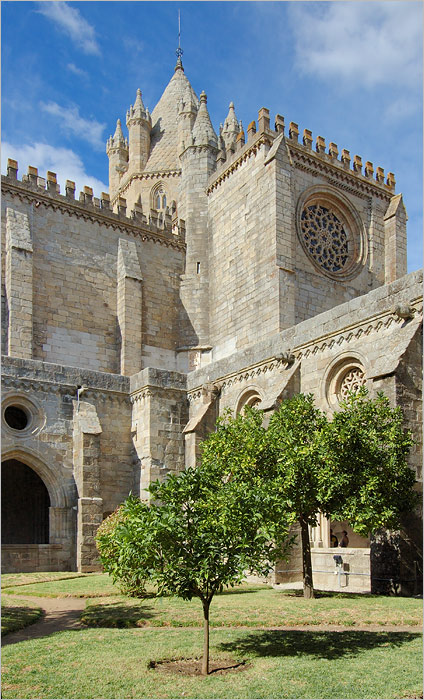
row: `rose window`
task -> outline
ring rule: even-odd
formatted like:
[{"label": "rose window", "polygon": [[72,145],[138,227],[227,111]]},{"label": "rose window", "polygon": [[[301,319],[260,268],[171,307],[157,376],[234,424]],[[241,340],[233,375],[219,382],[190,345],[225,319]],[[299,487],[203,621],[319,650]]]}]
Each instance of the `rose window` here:
[{"label": "rose window", "polygon": [[314,204],[304,207],[301,217],[300,224],[302,238],[307,251],[314,261],[318,263],[326,272],[335,273],[343,270],[348,261],[350,236],[341,220],[330,209],[318,204]]},{"label": "rose window", "polygon": [[348,370],[341,380],[338,394],[340,399],[346,399],[350,393],[357,393],[361,386],[365,385],[365,376],[363,371],[359,367],[355,367]]}]

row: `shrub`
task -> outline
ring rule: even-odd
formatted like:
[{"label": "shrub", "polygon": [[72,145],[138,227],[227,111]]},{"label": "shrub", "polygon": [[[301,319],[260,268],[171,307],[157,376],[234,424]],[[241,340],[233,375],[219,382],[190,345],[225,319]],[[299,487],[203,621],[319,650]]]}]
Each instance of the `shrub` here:
[{"label": "shrub", "polygon": [[125,535],[125,524],[129,517],[128,510],[123,503],[109,516],[105,519],[97,530],[96,539],[96,545],[99,552],[103,569],[112,576],[114,583],[118,584],[123,594],[133,597],[144,597],[146,579],[138,573],[138,569],[134,562],[135,551],[131,557],[131,551],[122,548],[122,542]]}]

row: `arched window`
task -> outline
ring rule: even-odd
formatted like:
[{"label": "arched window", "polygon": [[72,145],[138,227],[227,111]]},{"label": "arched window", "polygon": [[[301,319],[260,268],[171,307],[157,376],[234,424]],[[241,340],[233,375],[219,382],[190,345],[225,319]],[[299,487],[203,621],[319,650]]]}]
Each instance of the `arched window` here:
[{"label": "arched window", "polygon": [[240,414],[246,406],[252,407],[256,406],[261,403],[262,398],[259,393],[257,389],[253,388],[244,392],[239,398],[236,405],[236,415]]},{"label": "arched window", "polygon": [[152,191],[151,200],[152,204],[152,208],[159,212],[164,212],[166,208],[167,204],[167,200],[166,193],[163,183],[159,183],[155,185]]}]

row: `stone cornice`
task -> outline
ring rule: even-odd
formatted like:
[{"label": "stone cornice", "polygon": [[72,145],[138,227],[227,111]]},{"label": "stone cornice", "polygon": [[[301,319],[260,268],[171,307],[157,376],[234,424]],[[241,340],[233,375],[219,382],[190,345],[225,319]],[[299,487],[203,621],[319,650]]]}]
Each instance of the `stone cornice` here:
[{"label": "stone cornice", "polygon": [[[227,374],[212,383],[223,393],[234,384],[251,380],[263,374],[284,370],[291,366],[293,358],[290,357],[290,353],[286,353],[283,357],[272,357],[244,368],[240,371]],[[196,387],[188,392],[188,401],[192,402],[198,399],[202,396],[202,387]]]},{"label": "stone cornice", "polygon": [[[2,383],[4,390],[11,389],[25,391],[41,391],[47,393],[66,395],[70,395],[76,399],[77,397],[77,389],[75,384],[64,383],[45,380],[39,380],[32,378],[9,375],[2,373]],[[129,398],[127,393],[104,388],[88,387],[84,391],[83,398],[94,399],[101,398],[121,402],[127,402]]]},{"label": "stone cornice", "polygon": [[117,231],[127,233],[139,238],[144,241],[149,241],[184,251],[186,247],[184,241],[176,239],[170,230],[167,234],[154,231],[148,228],[135,223],[130,220],[108,210],[95,209],[94,205],[82,203],[67,198],[62,195],[48,193],[40,188],[33,189],[18,181],[2,176],[2,191],[11,193],[22,201],[26,201],[37,206],[41,205],[87,221],[97,222],[98,224]]},{"label": "stone cornice", "polygon": [[[293,352],[297,360],[305,359],[312,354],[314,355],[327,349],[331,349],[336,345],[341,345],[344,341],[348,342],[359,339],[363,336],[368,336],[373,332],[377,332],[387,329],[393,324],[401,327],[405,320],[393,311],[388,311],[372,316],[361,322],[348,325],[342,329],[326,334],[307,342],[294,347]],[[423,311],[423,303],[422,296],[411,301],[412,317],[415,319],[422,319]]]},{"label": "stone cornice", "polygon": [[294,166],[304,171],[309,172],[315,175],[326,175],[330,184],[356,195],[362,196],[366,195],[376,196],[389,202],[393,195],[395,194],[393,189],[383,183],[380,184],[374,180],[344,167],[342,163],[332,158],[326,153],[320,154],[290,139],[286,139],[286,144]]},{"label": "stone cornice", "polygon": [[186,389],[177,387],[167,387],[150,384],[151,385],[145,385],[142,387],[138,388],[130,394],[129,399],[131,404],[134,404],[144,399],[157,395],[166,393],[167,396],[174,394],[186,394]]},{"label": "stone cornice", "polygon": [[234,159],[229,163],[225,162],[222,169],[219,171],[214,173],[206,191],[208,195],[215,189],[247,160],[252,154],[256,154],[263,144],[272,145],[273,137],[271,134],[261,133],[251,143],[250,141],[236,154]]}]

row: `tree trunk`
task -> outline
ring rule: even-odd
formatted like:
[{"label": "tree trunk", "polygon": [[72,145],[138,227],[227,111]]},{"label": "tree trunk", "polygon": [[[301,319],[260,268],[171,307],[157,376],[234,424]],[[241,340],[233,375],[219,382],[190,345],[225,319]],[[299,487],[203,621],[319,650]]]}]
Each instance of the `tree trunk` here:
[{"label": "tree trunk", "polygon": [[312,565],[310,544],[309,531],[309,527],[307,521],[301,516],[299,520],[301,528],[302,550],[303,576],[303,592],[305,598],[315,598],[314,594],[312,570]]},{"label": "tree trunk", "polygon": [[203,605],[204,619],[204,642],[202,664],[202,675],[209,675],[209,613],[210,601],[202,601]]}]

